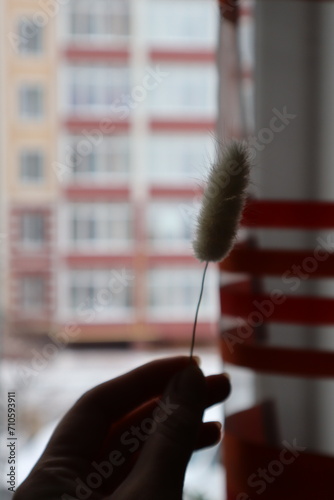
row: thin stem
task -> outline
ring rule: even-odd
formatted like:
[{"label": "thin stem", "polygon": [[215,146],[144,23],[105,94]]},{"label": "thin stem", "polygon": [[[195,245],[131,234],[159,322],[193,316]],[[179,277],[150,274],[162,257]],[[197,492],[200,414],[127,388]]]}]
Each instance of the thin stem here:
[{"label": "thin stem", "polygon": [[200,305],[202,297],[206,273],[208,267],[209,261],[207,261],[203,272],[200,294],[196,310],[195,317],[192,334],[192,339],[190,353],[190,358],[194,357],[193,356],[193,353],[195,341],[195,336],[197,323],[197,319]]}]

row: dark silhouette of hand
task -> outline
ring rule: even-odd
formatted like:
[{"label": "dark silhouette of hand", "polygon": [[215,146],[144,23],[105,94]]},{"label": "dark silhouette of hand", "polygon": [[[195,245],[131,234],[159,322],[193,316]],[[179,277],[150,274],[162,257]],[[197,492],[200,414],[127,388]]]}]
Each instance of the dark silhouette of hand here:
[{"label": "dark silhouette of hand", "polygon": [[202,423],[204,408],[227,399],[230,389],[229,379],[223,374],[205,377],[195,362],[187,357],[175,357],[151,362],[113,380],[103,383],[84,394],[59,423],[45,450],[28,477],[16,491],[12,500],[181,500],[186,468],[193,450],[216,444],[220,438],[220,429],[217,422]]}]

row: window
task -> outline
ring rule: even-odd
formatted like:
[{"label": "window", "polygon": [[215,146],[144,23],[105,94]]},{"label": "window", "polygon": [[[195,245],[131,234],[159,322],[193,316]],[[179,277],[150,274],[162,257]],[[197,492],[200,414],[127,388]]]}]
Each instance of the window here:
[{"label": "window", "polygon": [[19,94],[19,107],[20,117],[24,119],[38,119],[43,117],[44,111],[44,91],[43,87],[39,84],[25,84],[21,86]]},{"label": "window", "polygon": [[70,36],[77,38],[81,36],[87,38],[87,36],[94,40],[102,39],[102,40],[128,36],[130,27],[129,0],[96,0],[92,2],[89,0],[70,0],[69,7],[69,32]]},{"label": "window", "polygon": [[127,137],[118,136],[108,137],[103,137],[103,140],[96,142],[96,138],[91,138],[88,136],[72,137],[66,148],[66,152],[67,164],[70,169],[72,180],[77,180],[81,182],[105,182],[116,183],[127,181],[129,177],[129,142]]},{"label": "window", "polygon": [[185,67],[178,66],[161,65],[161,69],[169,74],[159,88],[159,92],[151,92],[148,96],[152,113],[155,116],[166,116],[189,115],[214,117],[216,112],[217,75],[214,65],[202,64],[204,65],[192,65]]},{"label": "window", "polygon": [[[152,319],[169,321],[174,320],[182,320],[189,321],[193,320],[197,303],[199,296],[203,269],[192,267],[180,267],[168,268],[167,267],[154,269],[149,272],[149,305],[150,315]],[[204,320],[210,321],[218,311],[215,285],[218,291],[218,285],[215,281],[212,270],[208,270],[205,286],[205,291],[202,298],[199,321]]]},{"label": "window", "polygon": [[192,48],[195,46],[215,48],[219,16],[217,12],[217,6],[215,1],[205,0],[149,0],[148,5],[147,30],[150,39],[154,45],[160,44],[164,46],[168,45],[177,47],[184,46],[188,46]]},{"label": "window", "polygon": [[35,313],[42,312],[45,307],[45,279],[41,276],[25,276],[21,278],[20,287],[21,307],[25,313]]},{"label": "window", "polygon": [[18,34],[20,43],[19,46],[19,50],[20,54],[25,55],[37,55],[42,53],[43,47],[43,27],[37,26],[33,19],[21,18],[18,24]]},{"label": "window", "polygon": [[45,238],[44,215],[39,213],[26,213],[21,215],[21,242],[24,246],[35,247],[39,247],[45,242]]},{"label": "window", "polygon": [[44,162],[43,153],[37,150],[23,150],[20,155],[20,179],[25,183],[37,183],[43,181],[43,164]]},{"label": "window", "polygon": [[71,246],[77,246],[80,250],[84,248],[100,250],[116,251],[120,251],[129,247],[132,236],[132,218],[129,205],[125,203],[74,203],[68,206],[69,236],[69,241]]},{"label": "window", "polygon": [[127,270],[96,269],[94,270],[78,269],[69,271],[67,278],[68,287],[67,296],[67,307],[79,316],[86,316],[86,322],[91,313],[92,321],[96,322],[103,321],[106,317],[116,319],[120,315],[128,314],[133,306],[133,274]]},{"label": "window", "polygon": [[[122,118],[124,112],[124,100],[129,91],[129,71],[127,67],[113,66],[83,66],[79,65],[68,68],[67,77],[68,79],[65,91],[67,95],[67,105],[70,111],[76,113],[98,113],[110,111],[119,110],[119,118]],[[123,118],[127,118],[128,112],[127,113]]]},{"label": "window", "polygon": [[[195,216],[191,217],[191,208],[195,209],[191,199],[181,201],[177,204],[175,201],[165,202],[152,202],[148,209],[148,236],[154,248],[165,253],[174,249],[176,251],[185,251],[191,253],[191,241],[193,233],[193,228],[195,220]],[[184,209],[187,207],[188,211]]]},{"label": "window", "polygon": [[149,175],[152,183],[178,185],[183,184],[190,185],[203,180],[203,170],[214,157],[214,142],[210,136],[204,135],[171,135],[151,135],[149,145]]}]

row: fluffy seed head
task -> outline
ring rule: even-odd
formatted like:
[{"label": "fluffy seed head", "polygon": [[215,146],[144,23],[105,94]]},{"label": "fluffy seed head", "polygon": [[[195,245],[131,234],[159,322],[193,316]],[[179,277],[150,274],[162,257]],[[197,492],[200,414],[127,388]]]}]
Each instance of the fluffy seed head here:
[{"label": "fluffy seed head", "polygon": [[192,243],[196,258],[202,261],[221,261],[229,252],[232,248],[240,220],[246,197],[246,189],[248,185],[250,168],[249,154],[245,144],[235,141],[219,151],[217,160],[211,167],[204,190],[202,203],[197,222],[195,237]]}]

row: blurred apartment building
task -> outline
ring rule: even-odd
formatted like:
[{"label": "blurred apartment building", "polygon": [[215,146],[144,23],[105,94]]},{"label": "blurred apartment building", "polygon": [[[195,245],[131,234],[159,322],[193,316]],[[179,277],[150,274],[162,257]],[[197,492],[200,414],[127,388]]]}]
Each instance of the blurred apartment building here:
[{"label": "blurred apartment building", "polygon": [[[192,255],[191,238],[204,172],[214,155],[214,135],[217,105],[216,43],[218,30],[218,12],[215,0],[2,0],[4,35],[2,74],[4,84],[2,174],[1,203],[5,237],[2,285],[4,314],[11,335],[44,336],[55,330],[65,332],[70,342],[149,341],[189,342],[203,268]],[[204,341],[214,337],[217,318],[216,275],[214,267],[209,272],[199,318],[198,339]]]}]

